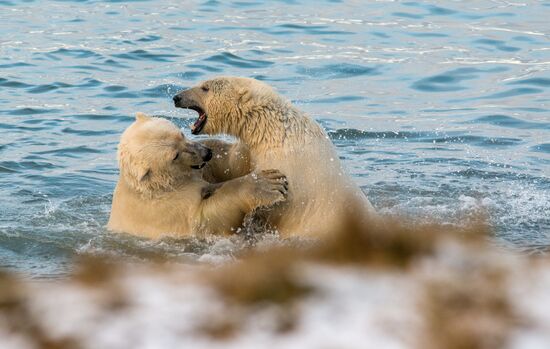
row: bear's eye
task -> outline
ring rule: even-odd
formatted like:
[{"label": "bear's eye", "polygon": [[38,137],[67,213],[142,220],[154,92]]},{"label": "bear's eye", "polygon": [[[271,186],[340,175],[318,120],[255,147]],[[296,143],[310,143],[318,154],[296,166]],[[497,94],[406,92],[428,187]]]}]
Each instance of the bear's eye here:
[{"label": "bear's eye", "polygon": [[173,159],[173,161],[177,160],[179,157],[179,153],[178,151]]},{"label": "bear's eye", "polygon": [[202,91],[207,92],[209,91],[209,87],[207,86],[203,86],[201,87]]}]

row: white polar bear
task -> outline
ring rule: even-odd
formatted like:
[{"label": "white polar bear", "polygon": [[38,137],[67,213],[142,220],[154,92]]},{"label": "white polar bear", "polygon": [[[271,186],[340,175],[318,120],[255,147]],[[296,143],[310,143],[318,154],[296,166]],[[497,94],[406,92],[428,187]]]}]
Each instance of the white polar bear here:
[{"label": "white polar bear", "polygon": [[199,113],[199,117],[193,126],[193,133],[220,134],[233,135],[249,147],[251,168],[255,170],[271,168],[277,168],[287,176],[289,184],[289,192],[287,200],[279,204],[267,213],[269,222],[283,237],[296,236],[316,236],[333,232],[342,228],[350,213],[357,217],[365,217],[365,223],[374,222],[376,215],[372,206],[366,197],[343,168],[333,145],[324,130],[312,119],[274,91],[269,85],[254,79],[237,77],[220,77],[201,83],[195,87],[179,92],[174,98],[175,106],[194,110]]}]

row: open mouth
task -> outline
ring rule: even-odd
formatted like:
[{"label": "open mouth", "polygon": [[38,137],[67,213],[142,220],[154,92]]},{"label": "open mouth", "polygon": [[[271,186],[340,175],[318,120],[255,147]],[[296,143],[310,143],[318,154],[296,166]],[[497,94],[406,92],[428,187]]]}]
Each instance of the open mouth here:
[{"label": "open mouth", "polygon": [[200,133],[204,127],[207,121],[207,115],[201,108],[196,106],[191,106],[193,107],[188,107],[188,109],[191,109],[196,111],[199,115],[198,119],[197,119],[191,127],[191,130],[192,134],[196,135]]},{"label": "open mouth", "polygon": [[199,169],[203,168],[206,164],[206,162],[201,163],[203,164],[196,165],[192,165],[191,168],[194,169]]}]

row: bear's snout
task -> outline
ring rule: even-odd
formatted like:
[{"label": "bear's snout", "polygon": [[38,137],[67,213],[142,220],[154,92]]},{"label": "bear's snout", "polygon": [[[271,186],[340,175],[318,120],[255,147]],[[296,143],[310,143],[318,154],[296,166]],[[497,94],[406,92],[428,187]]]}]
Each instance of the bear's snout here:
[{"label": "bear's snout", "polygon": [[186,89],[188,90],[183,90],[174,95],[172,99],[173,99],[175,107],[180,108],[196,110],[199,114],[205,113],[204,112],[201,106],[201,100],[200,96],[195,89]]}]

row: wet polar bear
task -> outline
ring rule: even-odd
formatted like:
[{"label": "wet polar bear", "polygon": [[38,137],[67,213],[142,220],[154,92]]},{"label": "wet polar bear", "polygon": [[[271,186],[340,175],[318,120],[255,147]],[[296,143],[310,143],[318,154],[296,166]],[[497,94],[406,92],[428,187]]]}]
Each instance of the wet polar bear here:
[{"label": "wet polar bear", "polygon": [[256,170],[271,168],[277,168],[287,176],[289,184],[289,192],[287,200],[267,212],[269,222],[283,237],[296,236],[315,236],[333,232],[342,227],[348,215],[375,218],[374,209],[366,197],[343,169],[334,147],[324,130],[312,119],[274,91],[269,85],[254,79],[237,77],[220,77],[201,83],[197,86],[180,92],[173,98],[176,107],[198,111],[199,117],[192,127],[192,133],[221,134],[233,135],[250,147],[251,168]]},{"label": "wet polar bear", "polygon": [[[285,199],[287,188],[285,177],[277,170],[262,171],[245,175],[250,169],[240,155],[241,147],[215,140],[208,140],[201,143],[187,140],[176,125],[167,120],[148,116],[138,112],[135,122],[125,130],[121,137],[118,150],[120,175],[113,197],[111,214],[108,224],[109,229],[151,238],[157,238],[163,235],[187,236],[204,233],[229,234],[241,225],[245,215],[258,207],[272,205]],[[214,149],[214,155],[209,147]]]}]

